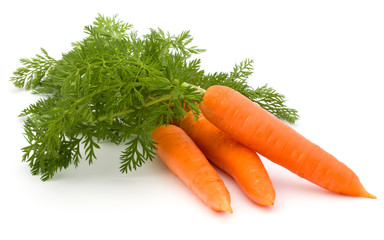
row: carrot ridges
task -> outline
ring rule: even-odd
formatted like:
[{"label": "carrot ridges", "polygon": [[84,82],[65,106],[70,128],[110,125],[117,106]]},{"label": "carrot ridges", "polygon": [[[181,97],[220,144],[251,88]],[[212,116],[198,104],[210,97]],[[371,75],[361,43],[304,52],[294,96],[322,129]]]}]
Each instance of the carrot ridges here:
[{"label": "carrot ridges", "polygon": [[266,170],[263,165],[258,155],[253,151],[235,140],[230,136],[216,127],[211,123],[201,114],[198,117],[197,122],[194,118],[192,112],[188,112],[185,117],[180,121],[180,126],[192,139],[209,160],[214,164],[232,177],[238,184],[249,199],[258,204],[264,206],[269,206],[274,204],[275,192],[271,181]]},{"label": "carrot ridges", "polygon": [[238,141],[272,161],[282,166],[317,185],[334,192],[348,195],[374,198],[374,196],[366,191],[356,174],[348,167],[333,156],[295,131],[294,129],[271,114],[238,92],[228,87],[215,85],[208,88],[200,105],[200,108],[205,117],[217,127],[227,133]]},{"label": "carrot ridges", "polygon": [[212,209],[216,211],[226,211],[232,213],[232,209],[230,205],[230,195],[222,180],[218,174],[195,144],[182,129],[174,125],[164,125],[152,131],[153,140],[157,143],[155,151],[160,158],[175,175],[179,177],[195,194],[200,199]]}]

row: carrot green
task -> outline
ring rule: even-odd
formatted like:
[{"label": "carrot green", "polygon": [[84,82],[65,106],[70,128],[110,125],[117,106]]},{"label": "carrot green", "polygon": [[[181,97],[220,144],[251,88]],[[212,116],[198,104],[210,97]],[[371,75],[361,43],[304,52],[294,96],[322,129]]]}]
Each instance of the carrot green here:
[{"label": "carrot green", "polygon": [[83,158],[90,164],[96,159],[95,149],[100,148],[100,141],[110,141],[116,144],[125,144],[125,149],[121,154],[120,171],[124,173],[137,168],[155,156],[155,147],[151,134],[155,128],[171,122],[175,119],[181,120],[187,111],[192,110],[196,117],[199,112],[197,105],[201,102],[203,95],[201,90],[217,84],[231,87],[279,118],[293,124],[298,117],[297,111],[286,106],[284,96],[267,86],[252,88],[247,83],[247,79],[252,73],[252,61],[248,59],[236,65],[231,73],[206,73],[200,66],[201,60],[194,57],[205,50],[190,45],[193,39],[188,30],[174,36],[160,29],[150,29],[148,33],[141,36],[133,29],[132,25],[119,20],[117,16],[109,17],[98,15],[92,25],[85,27],[85,39],[72,43],[73,49],[63,54],[60,59],[54,59],[42,48],[42,53],[28,59],[21,59],[22,66],[17,69],[11,79],[14,85],[40,95],[41,99],[24,109],[20,115],[24,120],[24,132],[28,145],[22,148],[23,153],[22,160],[28,163],[33,175],[41,175],[41,179],[45,181],[53,177],[55,173],[73,164],[77,166]]}]

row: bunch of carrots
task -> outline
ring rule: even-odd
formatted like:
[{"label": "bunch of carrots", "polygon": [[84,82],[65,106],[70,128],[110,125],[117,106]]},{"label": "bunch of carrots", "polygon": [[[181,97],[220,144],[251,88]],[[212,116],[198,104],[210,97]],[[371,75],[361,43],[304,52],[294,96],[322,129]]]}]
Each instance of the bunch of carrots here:
[{"label": "bunch of carrots", "polygon": [[[115,17],[110,18],[99,15],[93,25],[85,27],[86,38],[73,44],[73,49],[57,60],[53,58],[42,48],[42,54],[30,59],[21,59],[22,67],[18,68],[11,79],[15,86],[48,96],[25,109],[19,115],[26,118],[24,126],[26,138],[29,145],[23,148],[23,161],[28,162],[33,175],[42,174],[42,180],[50,179],[58,170],[67,168],[73,162],[76,167],[81,157],[79,144],[84,144],[86,159],[91,164],[95,157],[94,149],[99,147],[95,140],[109,140],[118,144],[135,135],[122,154],[121,172],[126,172],[142,165],[145,160],[153,158],[153,141],[156,147],[155,152],[169,168],[174,173],[205,203],[214,210],[232,212],[229,193],[223,181],[211,164],[215,165],[234,178],[248,197],[257,204],[267,207],[274,204],[275,192],[272,182],[260,159],[259,154],[317,185],[334,192],[347,195],[371,198],[376,197],[367,192],[353,171],[333,156],[301,135],[288,125],[251,100],[256,92],[244,82],[250,74],[251,60],[235,66],[230,74],[223,73],[207,74],[200,68],[200,59],[188,61],[191,56],[205,50],[187,46],[192,40],[188,30],[176,36],[166,34],[160,29],[154,30],[140,38],[130,24],[122,22]],[[172,118],[177,118],[174,123],[160,126]],[[195,111],[186,113],[181,108],[185,106]],[[174,109],[168,108],[171,103],[182,103],[183,106],[173,105]],[[137,148],[138,144],[142,145],[143,155]],[[149,133],[154,129],[151,140]],[[200,114],[196,116],[198,106]]]},{"label": "bunch of carrots", "polygon": [[265,110],[238,92],[228,87],[216,85],[208,88],[199,107],[201,112],[196,120],[192,112],[188,112],[182,120],[172,125],[165,125],[155,129],[152,136],[156,144],[156,153],[174,174],[178,176],[193,192],[200,199],[212,209],[218,211],[233,212],[230,203],[230,195],[223,181],[211,164],[212,163],[232,177],[251,200],[260,206],[270,206],[274,204],[275,196],[275,190],[268,174],[260,159],[259,154],[275,163],[284,167],[301,177],[325,189],[338,193],[352,196],[372,198],[377,198],[365,190],[358,177],[351,169],[324,150],[301,135],[288,125]]}]

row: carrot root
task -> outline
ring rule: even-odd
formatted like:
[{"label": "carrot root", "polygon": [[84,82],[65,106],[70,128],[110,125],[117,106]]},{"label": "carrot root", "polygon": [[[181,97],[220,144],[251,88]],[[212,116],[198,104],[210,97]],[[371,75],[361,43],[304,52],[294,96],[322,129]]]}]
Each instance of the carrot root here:
[{"label": "carrot root", "polygon": [[366,191],[356,174],[351,169],[324,150],[301,135],[288,125],[277,118],[267,111],[238,92],[228,87],[215,85],[208,88],[200,105],[200,109],[206,118],[217,127],[241,143],[267,158],[273,162],[286,168],[301,177],[319,186],[334,192],[342,194],[372,198],[377,198]]},{"label": "carrot root", "polygon": [[152,131],[153,140],[157,143],[155,152],[171,171],[191,189],[198,198],[215,211],[224,211],[232,213],[233,211],[230,205],[230,195],[224,183],[218,174],[195,144],[182,129],[174,125],[164,125]]},{"label": "carrot root", "polygon": [[180,122],[180,126],[191,138],[210,161],[233,178],[248,197],[252,201],[259,205],[266,206],[270,206],[274,204],[275,194],[274,188],[266,170],[259,157],[255,152],[238,142],[227,134],[216,127],[201,114],[198,117],[197,122],[192,113],[193,112],[188,112]]}]

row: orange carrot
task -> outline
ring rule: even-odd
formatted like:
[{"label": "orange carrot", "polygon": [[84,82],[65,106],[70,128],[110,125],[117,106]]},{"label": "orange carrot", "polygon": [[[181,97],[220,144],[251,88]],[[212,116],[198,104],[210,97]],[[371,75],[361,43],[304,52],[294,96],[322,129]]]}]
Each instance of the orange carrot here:
[{"label": "orange carrot", "polygon": [[197,122],[195,119],[192,112],[190,110],[180,122],[181,127],[192,139],[208,159],[225,172],[232,176],[249,198],[256,203],[263,206],[273,205],[275,197],[275,192],[271,181],[266,170],[259,157],[256,153],[235,140],[227,134],[216,127],[211,123],[201,114],[199,116]]},{"label": "orange carrot", "polygon": [[232,209],[230,205],[230,195],[222,180],[215,170],[195,144],[182,129],[174,125],[164,125],[152,131],[153,140],[157,143],[155,152],[174,174],[178,176],[194,193],[199,198],[211,208],[216,211],[226,211],[232,213]]},{"label": "orange carrot", "polygon": [[375,196],[367,192],[354,172],[344,164],[327,152],[301,135],[292,128],[235,90],[222,86],[211,86],[206,92],[203,100],[200,106],[202,112],[206,118],[220,129],[226,132],[238,141],[272,161],[286,168],[301,177],[302,177],[319,186],[334,192],[348,195],[375,198]]}]

